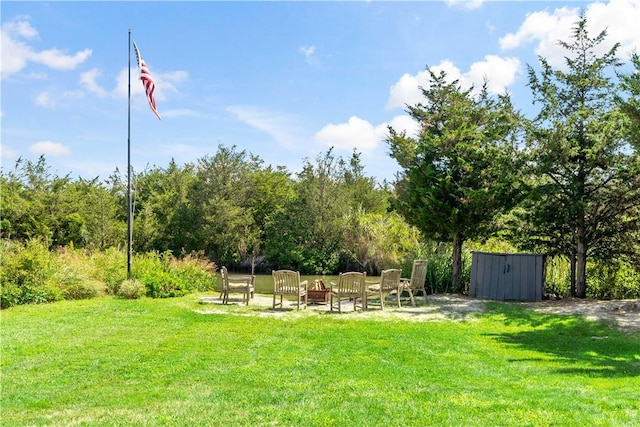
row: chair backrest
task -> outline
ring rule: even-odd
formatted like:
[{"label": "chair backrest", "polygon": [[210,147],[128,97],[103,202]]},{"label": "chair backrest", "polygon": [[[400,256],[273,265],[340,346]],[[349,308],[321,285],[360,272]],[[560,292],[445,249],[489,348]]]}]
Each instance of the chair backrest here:
[{"label": "chair backrest", "polygon": [[274,294],[298,294],[300,287],[300,275],[298,271],[284,270],[278,270],[276,271],[272,271],[272,275],[274,283]]},{"label": "chair backrest", "polygon": [[401,280],[402,270],[398,269],[388,269],[381,272],[380,284],[382,292],[386,292],[394,290],[398,291],[399,285]]},{"label": "chair backrest", "polygon": [[410,282],[410,286],[413,288],[424,288],[425,284],[427,271],[428,261],[426,260],[414,260],[413,264],[411,277]]},{"label": "chair backrest", "polygon": [[222,286],[222,290],[228,289],[228,285],[229,281],[227,269],[224,265],[220,269]]},{"label": "chair backrest", "polygon": [[366,278],[366,273],[354,272],[348,272],[344,273],[340,273],[338,283],[338,291],[342,294],[360,295],[363,291]]}]

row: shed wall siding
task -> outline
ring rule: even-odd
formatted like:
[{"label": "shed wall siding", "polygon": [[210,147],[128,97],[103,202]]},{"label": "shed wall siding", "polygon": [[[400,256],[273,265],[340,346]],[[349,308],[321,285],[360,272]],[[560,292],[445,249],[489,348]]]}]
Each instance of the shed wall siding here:
[{"label": "shed wall siding", "polygon": [[472,257],[471,280],[469,292],[471,296],[489,299],[501,300],[541,301],[543,295],[544,275],[544,257],[540,254],[516,254],[473,252]]}]

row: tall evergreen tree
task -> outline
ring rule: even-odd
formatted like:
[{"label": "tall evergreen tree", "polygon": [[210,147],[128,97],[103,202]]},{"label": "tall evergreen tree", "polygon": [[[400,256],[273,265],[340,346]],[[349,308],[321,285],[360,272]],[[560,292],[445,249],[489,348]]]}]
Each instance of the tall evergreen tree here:
[{"label": "tall evergreen tree", "polygon": [[551,251],[572,241],[570,257],[575,257],[576,296],[585,298],[587,289],[586,278],[587,255],[605,259],[627,251],[627,240],[638,228],[637,210],[639,199],[640,179],[636,172],[638,158],[629,147],[625,129],[628,122],[615,103],[616,87],[612,79],[613,72],[620,63],[616,56],[617,44],[600,56],[606,31],[593,38],[588,35],[586,18],[583,13],[574,27],[571,42],[558,42],[567,52],[564,69],[554,69],[545,58],[539,58],[542,69],[539,75],[529,66],[529,83],[536,103],[541,104],[541,110],[532,123],[528,135],[536,181],[530,204],[533,237],[546,234]]},{"label": "tall evergreen tree", "polygon": [[430,238],[453,243],[453,256],[452,289],[461,291],[460,277],[462,246],[466,239],[488,236],[495,231],[496,218],[515,204],[519,193],[518,181],[519,157],[516,147],[519,116],[514,110],[508,95],[491,96],[484,85],[480,93],[474,95],[474,88],[464,90],[457,80],[449,84],[446,73],[431,73],[427,88],[422,88],[424,102],[408,108],[408,114],[421,125],[417,139],[389,128],[390,135],[387,140],[391,148],[391,156],[396,159],[402,168],[397,181],[395,206],[409,224],[414,225]]},{"label": "tall evergreen tree", "polygon": [[627,116],[630,121],[629,134],[629,143],[635,148],[636,152],[640,152],[640,55],[636,52],[631,55],[631,60],[634,70],[632,73],[621,75],[621,88],[623,96],[617,98],[622,110]]}]

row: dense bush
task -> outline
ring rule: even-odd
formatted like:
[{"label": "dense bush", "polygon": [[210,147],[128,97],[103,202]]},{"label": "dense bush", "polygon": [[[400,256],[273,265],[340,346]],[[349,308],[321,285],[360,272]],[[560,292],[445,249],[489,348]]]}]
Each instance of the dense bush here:
[{"label": "dense bush", "polygon": [[202,254],[191,254],[179,259],[170,255],[154,253],[135,255],[132,261],[132,275],[137,281],[127,281],[126,253],[113,249],[96,252],[92,252],[82,249],[75,249],[72,245],[50,251],[47,244],[37,240],[31,240],[24,244],[6,239],[0,239],[0,255],[2,262],[0,273],[0,308],[6,308],[20,304],[45,303],[65,299],[81,299],[97,297],[105,293],[130,298],[138,297],[142,286],[143,294],[154,297],[165,297],[180,296],[197,291],[213,290],[216,279],[216,266],[205,258]]},{"label": "dense bush", "polygon": [[153,252],[136,256],[133,262],[132,271],[132,276],[144,284],[147,290],[146,296],[160,298],[181,296],[196,291],[212,290],[216,279],[215,266],[196,254],[187,256],[182,259],[177,259],[168,252],[162,253]]},{"label": "dense bush", "polygon": [[0,256],[2,260],[2,268],[0,272],[0,307],[5,308],[17,305],[31,303],[45,303],[64,299],[63,291],[56,285],[55,281],[57,266],[55,255],[49,251],[47,246],[38,240],[31,240],[26,245],[2,239],[0,245]]},{"label": "dense bush", "polygon": [[613,262],[606,262],[592,263],[588,264],[587,279],[589,282],[588,297],[600,299],[613,299],[636,298],[640,297],[640,272],[633,269],[626,263],[611,261]]}]

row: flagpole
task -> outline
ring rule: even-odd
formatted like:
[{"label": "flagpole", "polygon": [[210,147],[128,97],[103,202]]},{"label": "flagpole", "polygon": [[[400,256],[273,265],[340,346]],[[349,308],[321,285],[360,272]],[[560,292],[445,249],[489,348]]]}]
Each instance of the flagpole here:
[{"label": "flagpole", "polygon": [[128,129],[127,152],[127,279],[131,279],[132,249],[132,213],[131,190],[131,146],[130,142],[131,118],[131,56],[131,31],[129,28],[128,33],[128,111]]}]

